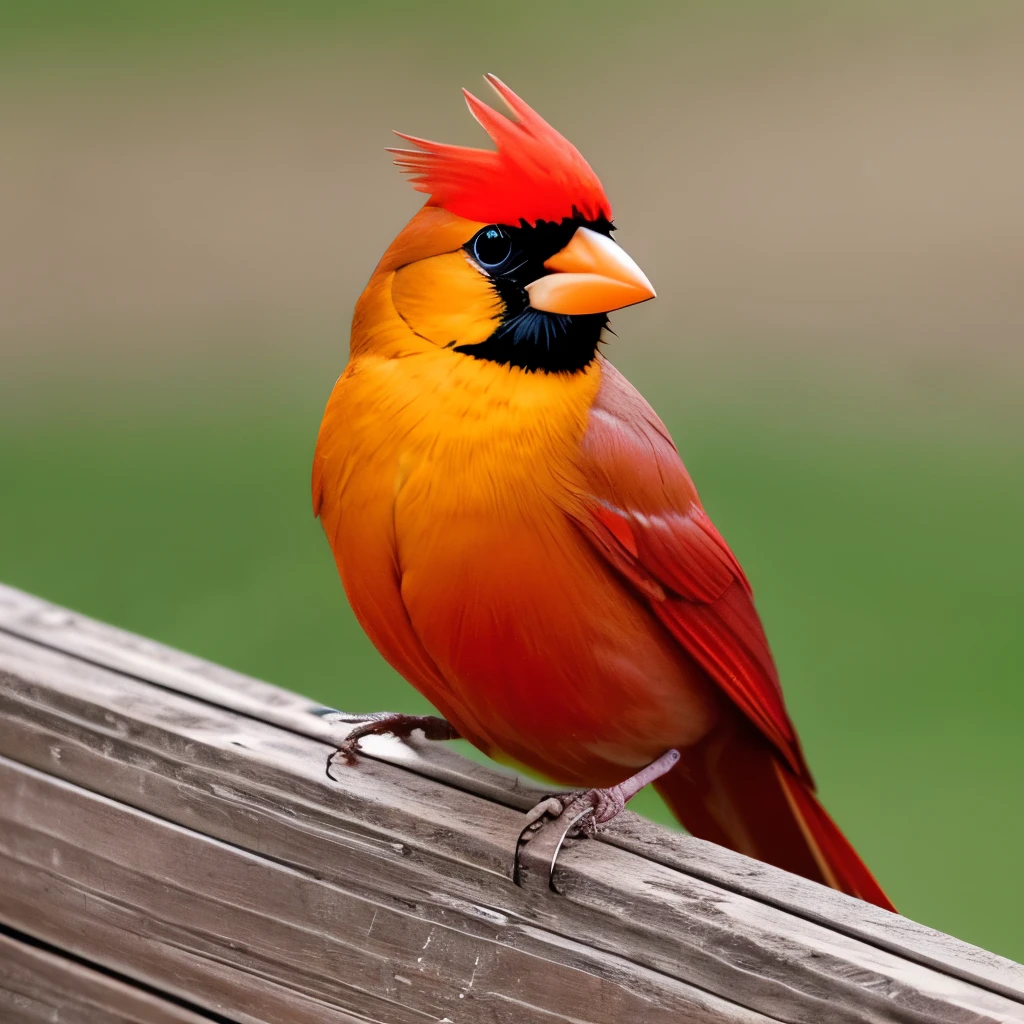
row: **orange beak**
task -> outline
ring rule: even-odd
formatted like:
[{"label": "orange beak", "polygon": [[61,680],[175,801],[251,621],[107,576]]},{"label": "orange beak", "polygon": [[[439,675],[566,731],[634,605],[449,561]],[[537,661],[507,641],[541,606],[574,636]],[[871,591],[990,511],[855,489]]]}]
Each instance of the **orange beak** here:
[{"label": "orange beak", "polygon": [[585,227],[579,227],[568,245],[544,263],[544,267],[554,272],[526,285],[531,307],[554,313],[573,315],[605,313],[654,298],[656,293],[647,278],[628,254],[610,238]]}]

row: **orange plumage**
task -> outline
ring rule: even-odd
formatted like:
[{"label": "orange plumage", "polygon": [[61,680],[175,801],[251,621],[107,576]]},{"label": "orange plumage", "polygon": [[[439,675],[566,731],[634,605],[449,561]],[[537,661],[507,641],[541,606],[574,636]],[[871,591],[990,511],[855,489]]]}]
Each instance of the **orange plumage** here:
[{"label": "orange plumage", "polygon": [[491,80],[519,119],[512,123],[470,97],[471,109],[498,144],[498,155],[422,142],[418,161],[399,155],[434,195],[388,249],[355,308],[350,360],[327,405],[314,460],[313,497],[352,607],[377,649],[464,736],[485,752],[512,759],[569,786],[613,786],[674,747],[682,762],[655,784],[691,832],[890,908],[887,898],[817,800],[745,575],[707,516],[665,427],[638,392],[596,351],[606,311],[654,295],[645,277],[611,240],[610,207],[589,164],[508,89]]}]

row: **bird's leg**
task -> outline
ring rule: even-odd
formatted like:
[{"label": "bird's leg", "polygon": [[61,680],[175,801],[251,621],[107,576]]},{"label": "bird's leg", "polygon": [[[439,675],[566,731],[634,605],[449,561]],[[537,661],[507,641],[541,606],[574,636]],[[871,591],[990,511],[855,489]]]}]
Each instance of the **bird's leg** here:
[{"label": "bird's leg", "polygon": [[427,740],[443,741],[461,738],[455,728],[446,719],[436,716],[420,715],[386,712],[359,714],[350,714],[330,709],[316,712],[329,723],[355,724],[356,728],[352,729],[338,747],[327,759],[327,776],[332,779],[331,769],[336,758],[340,758],[348,766],[355,765],[359,740],[369,735],[390,735],[407,740],[416,731],[422,732]]},{"label": "bird's leg", "polygon": [[671,749],[649,765],[617,785],[603,789],[594,789],[549,797],[527,812],[527,826],[547,815],[556,818],[566,816],[571,819],[588,808],[593,812],[582,819],[579,827],[582,831],[593,832],[596,826],[610,821],[624,809],[626,802],[646,786],[671,770],[680,761],[679,750]]}]

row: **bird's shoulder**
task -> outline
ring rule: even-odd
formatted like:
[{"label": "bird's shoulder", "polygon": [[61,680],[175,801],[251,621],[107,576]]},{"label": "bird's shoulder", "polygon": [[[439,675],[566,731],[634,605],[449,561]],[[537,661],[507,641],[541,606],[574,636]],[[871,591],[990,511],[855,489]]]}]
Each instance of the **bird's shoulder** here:
[{"label": "bird's shoulder", "polygon": [[646,400],[612,364],[603,359],[601,384],[594,401],[580,449],[580,468],[585,484],[583,524],[588,533],[621,569],[623,563],[645,577],[644,589],[653,592],[666,590],[694,600],[713,601],[736,580],[749,592],[749,585],[740,565],[704,511],[696,489],[665,426]]}]

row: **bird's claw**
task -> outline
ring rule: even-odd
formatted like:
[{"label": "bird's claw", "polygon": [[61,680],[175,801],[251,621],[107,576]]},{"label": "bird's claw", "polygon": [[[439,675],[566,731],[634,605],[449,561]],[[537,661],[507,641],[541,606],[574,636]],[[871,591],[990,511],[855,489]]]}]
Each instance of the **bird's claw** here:
[{"label": "bird's claw", "polygon": [[542,875],[546,887],[557,892],[554,880],[554,871],[559,852],[565,840],[577,835],[594,836],[599,825],[609,822],[624,809],[627,801],[644,787],[672,769],[680,760],[679,751],[671,749],[639,771],[615,786],[548,796],[527,812],[525,824],[521,831],[514,856],[512,876],[516,884],[525,887],[530,879]]},{"label": "bird's claw", "polygon": [[387,712],[358,714],[330,711],[320,715],[329,723],[356,724],[328,757],[326,768],[327,777],[333,781],[337,781],[331,773],[335,760],[339,759],[348,767],[356,765],[359,751],[359,741],[366,736],[377,735],[391,735],[401,739],[408,739],[414,732],[421,731],[427,740],[448,740],[460,738],[454,727],[444,719],[437,716],[426,716]]},{"label": "bird's claw", "polygon": [[526,812],[526,828],[547,816],[554,820],[565,817],[580,820],[575,831],[590,835],[594,834],[597,826],[613,819],[624,809],[626,802],[621,788],[617,786],[606,789],[583,790],[549,796]]},{"label": "bird's claw", "polygon": [[577,794],[548,797],[528,812],[517,843],[512,868],[512,878],[518,886],[526,888],[537,886],[557,892],[554,877],[555,866],[565,840],[581,832],[591,834],[587,822],[592,821],[593,809],[572,800]]},{"label": "bird's claw", "polygon": [[539,883],[544,888],[557,892],[554,877],[555,866],[565,841],[581,835],[590,837],[595,834],[599,814],[603,815],[599,821],[609,820],[617,811],[607,814],[608,809],[616,803],[607,790],[595,789],[550,795],[528,811],[516,847],[512,871],[513,880],[521,887],[531,887]]},{"label": "bird's claw", "polygon": [[559,818],[565,809],[563,802],[558,796],[551,796],[542,801],[526,812],[524,829],[541,820],[545,815],[549,815],[553,818]]}]

